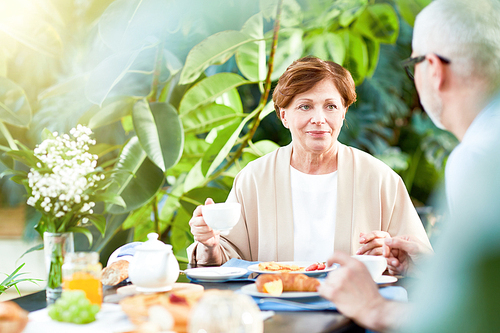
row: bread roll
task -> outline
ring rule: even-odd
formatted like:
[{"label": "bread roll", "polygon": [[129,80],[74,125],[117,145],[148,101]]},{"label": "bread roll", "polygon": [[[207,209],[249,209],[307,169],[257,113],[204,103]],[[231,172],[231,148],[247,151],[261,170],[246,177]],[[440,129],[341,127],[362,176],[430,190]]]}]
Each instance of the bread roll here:
[{"label": "bread roll", "polygon": [[259,275],[256,281],[256,287],[258,291],[263,293],[267,293],[273,296],[280,296],[283,291],[283,282],[280,276],[273,274],[263,274]]},{"label": "bread roll", "polygon": [[[256,283],[256,287],[259,292],[268,293],[275,296],[279,296],[282,291],[311,292],[316,292],[320,284],[318,280],[303,274],[279,273],[281,274],[262,274],[257,277]],[[281,290],[279,292],[280,287],[277,281],[281,281]]]},{"label": "bread roll", "polygon": [[101,282],[105,285],[114,286],[118,284],[127,278],[129,274],[128,272],[129,266],[129,262],[125,260],[118,260],[103,269],[101,278]]},{"label": "bread roll", "polygon": [[22,332],[27,324],[28,320],[28,312],[23,309],[17,304],[11,301],[6,302],[0,302],[0,333],[18,333]]}]

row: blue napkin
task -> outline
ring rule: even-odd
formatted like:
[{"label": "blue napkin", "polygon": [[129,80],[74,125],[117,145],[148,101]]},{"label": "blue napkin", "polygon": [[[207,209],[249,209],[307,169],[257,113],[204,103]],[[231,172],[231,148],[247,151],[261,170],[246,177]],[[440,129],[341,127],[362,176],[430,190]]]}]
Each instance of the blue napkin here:
[{"label": "blue napkin", "polygon": [[[249,266],[260,263],[260,261],[249,261],[233,258],[220,266],[223,267],[232,267],[248,269]],[[233,281],[242,282],[246,281],[250,282],[254,282],[257,278],[249,278],[249,275],[253,273],[254,272],[248,271],[246,274],[240,277],[231,279],[213,281],[216,282],[229,282]],[[200,281],[196,279],[195,279],[188,276],[186,277],[192,282],[199,283],[204,282],[202,283],[207,283],[207,281]]]},{"label": "blue napkin", "polygon": [[[268,310],[279,311],[313,311],[336,310],[335,304],[327,300],[320,297],[307,298],[303,300],[295,299],[293,301],[296,305],[273,303],[271,298],[267,298],[261,303],[260,303],[263,298],[251,296],[262,311]],[[403,287],[397,286],[390,286],[379,289],[380,294],[385,298],[391,300],[404,302],[408,301],[407,291]],[[318,309],[309,309],[302,307],[300,303],[316,305]]]}]

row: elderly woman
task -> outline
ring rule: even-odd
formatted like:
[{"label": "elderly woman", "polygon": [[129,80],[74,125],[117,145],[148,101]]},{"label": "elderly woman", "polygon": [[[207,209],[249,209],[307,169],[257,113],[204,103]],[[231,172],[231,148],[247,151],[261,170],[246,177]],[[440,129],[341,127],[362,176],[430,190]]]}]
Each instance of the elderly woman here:
[{"label": "elderly woman", "polygon": [[[431,245],[400,177],[385,164],[366,153],[344,145],[337,141],[348,107],[356,100],[355,85],[350,73],[340,65],[313,57],[305,57],[292,63],[278,81],[273,94],[275,109],[284,126],[290,130],[292,138],[291,143],[248,164],[236,177],[227,202],[239,202],[242,206],[242,215],[240,220],[227,236],[223,236],[206,225],[199,206],[194,212],[189,226],[196,242],[189,249],[191,264],[219,265],[234,257],[254,261],[296,261],[301,260],[324,261],[337,249],[347,253],[382,254],[382,238],[399,235],[411,235],[429,249]],[[205,204],[214,203],[210,198]]]}]

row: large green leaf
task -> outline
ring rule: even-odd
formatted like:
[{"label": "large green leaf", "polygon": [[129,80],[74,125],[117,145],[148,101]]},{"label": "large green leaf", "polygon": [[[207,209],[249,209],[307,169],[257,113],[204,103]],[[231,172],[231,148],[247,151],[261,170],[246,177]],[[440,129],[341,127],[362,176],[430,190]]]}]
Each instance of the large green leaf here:
[{"label": "large green leaf", "polygon": [[[135,67],[141,67],[137,63],[144,63],[143,57],[154,59],[154,54],[150,49],[156,47],[154,43],[137,50],[121,52],[118,52],[105,59],[94,68],[90,75],[85,88],[85,93],[88,100],[97,105],[102,105],[105,100],[110,94],[114,88],[118,86],[125,78],[134,75],[142,74],[142,76],[152,77],[152,72],[138,72]],[[136,90],[134,95],[144,97],[149,94],[149,89],[143,89],[139,86],[139,82],[135,82]],[[134,68],[134,72],[130,71]]]},{"label": "large green leaf", "polygon": [[22,127],[28,127],[31,121],[32,115],[32,110],[25,92],[21,87],[9,79],[4,77],[0,77],[0,120],[15,126]]},{"label": "large green leaf", "polygon": [[279,46],[276,51],[274,64],[275,66],[273,73],[271,74],[271,78],[273,81],[278,80],[280,76],[284,73],[287,67],[294,61],[298,59],[302,56],[304,49],[303,37],[304,31],[300,29],[287,29],[280,32],[278,43]]},{"label": "large green leaf", "polygon": [[113,214],[119,214],[129,212],[140,207],[150,200],[162,186],[164,182],[164,175],[161,169],[151,162],[142,148],[137,137],[134,137],[124,146],[114,170],[115,171],[114,178],[115,182],[109,187],[107,192],[114,193],[121,196],[127,205],[126,209],[117,205],[111,205],[107,206],[107,211]]},{"label": "large green leaf", "polygon": [[167,20],[165,16],[169,11],[170,1],[143,0],[116,0],[108,6],[100,18],[98,23],[99,35],[102,39],[104,43],[114,50],[126,50],[134,48],[143,44],[145,40],[154,36],[160,38],[168,25],[172,23]]},{"label": "large green leaf", "polygon": [[137,98],[129,96],[117,96],[119,97],[109,98],[104,102],[102,107],[95,105],[93,106],[80,118],[79,123],[83,124],[87,124],[87,127],[94,129],[114,123],[131,114],[134,105],[137,100]]},{"label": "large green leaf", "polygon": [[382,43],[395,43],[399,32],[399,20],[397,14],[391,5],[382,3],[368,6],[366,8],[356,21],[353,28],[361,34],[366,37]]},{"label": "large green leaf", "polygon": [[366,45],[362,37],[354,32],[344,30],[338,34],[343,38],[347,50],[349,50],[346,54],[346,58],[344,62],[344,66],[350,71],[356,84],[359,85],[364,79],[367,73],[368,67],[368,53]]},{"label": "large green leaf", "polygon": [[189,89],[185,94],[179,106],[179,111],[181,118],[185,117],[188,113],[195,110],[201,106],[213,102],[216,98],[224,93],[244,84],[251,83],[235,73],[219,73],[202,80]]},{"label": "large green leaf", "polygon": [[185,210],[191,215],[196,207],[204,204],[207,198],[212,198],[216,203],[225,202],[229,193],[226,191],[219,188],[211,187],[202,187],[193,189],[183,195],[180,199],[180,203]]},{"label": "large green leaf", "polygon": [[210,175],[222,163],[233,147],[241,132],[241,131],[246,123],[246,121],[239,122],[238,120],[234,122],[230,123],[225,127],[217,131],[217,136],[214,141],[206,152],[203,158],[201,167],[203,175]]},{"label": "large green leaf", "polygon": [[[239,69],[246,78],[252,81],[264,81],[266,77],[266,49],[265,40],[251,42],[243,45],[236,51],[236,61]],[[264,39],[263,30],[263,23],[262,14],[260,13],[251,17],[244,25],[241,31],[256,39]]]},{"label": "large green leaf", "polygon": [[339,18],[339,24],[343,27],[348,27],[354,20],[360,16],[366,7],[368,3],[368,0],[350,0],[349,4],[350,6],[349,8],[345,8],[342,12]]},{"label": "large green leaf", "polygon": [[183,117],[184,133],[195,134],[205,133],[216,127],[231,121],[240,116],[235,110],[227,106],[214,103],[200,107],[196,112],[192,112]]},{"label": "large green leaf", "polygon": [[150,159],[164,172],[178,162],[181,156],[183,148],[184,137],[182,125],[177,112],[169,103],[153,103],[149,104],[144,100],[140,100],[135,105],[133,109],[133,121],[136,132],[142,147]]},{"label": "large green leaf", "polygon": [[44,55],[54,57],[58,57],[62,54],[63,48],[61,38],[54,27],[39,17],[39,19],[33,19],[27,20],[18,14],[19,15],[8,17],[2,17],[0,24],[0,31],[9,36],[18,42]]},{"label": "large green leaf", "polygon": [[236,52],[237,48],[253,39],[249,36],[239,31],[228,30],[210,36],[194,47],[189,53],[186,59],[185,65],[181,73],[180,84],[186,84],[194,81],[208,66],[216,64],[221,64],[225,62]]},{"label": "large green leaf", "polygon": [[329,53],[331,59],[335,62],[339,64],[343,64],[345,57],[346,53],[346,49],[342,39],[338,34],[327,32],[329,33],[325,33],[326,47]]}]

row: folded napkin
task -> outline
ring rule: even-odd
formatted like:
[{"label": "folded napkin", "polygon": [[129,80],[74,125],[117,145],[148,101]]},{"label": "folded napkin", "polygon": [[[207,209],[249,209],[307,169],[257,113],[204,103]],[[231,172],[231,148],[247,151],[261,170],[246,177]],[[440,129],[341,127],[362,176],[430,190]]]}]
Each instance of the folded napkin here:
[{"label": "folded napkin", "polygon": [[[336,310],[335,304],[318,296],[304,299],[303,300],[295,299],[291,300],[286,298],[286,301],[291,301],[292,304],[273,303],[273,298],[268,298],[252,297],[262,311],[272,310],[275,311],[313,311]],[[404,302],[408,301],[407,291],[403,287],[397,286],[390,286],[379,289],[381,295],[385,298],[391,300]],[[314,305],[314,309],[305,308],[309,305]]]},{"label": "folded napkin", "polygon": [[[248,269],[249,266],[260,263],[260,261],[249,261],[233,258],[220,266],[223,267],[231,267]],[[240,277],[231,279],[213,281],[216,282],[229,282],[233,281],[242,282],[247,281],[252,282],[256,280],[256,277],[251,277],[253,278],[248,277],[254,272],[248,271],[246,274]],[[208,281],[200,281],[191,277],[187,276],[187,277],[190,281],[195,283],[199,282],[203,282],[205,283]]]}]

